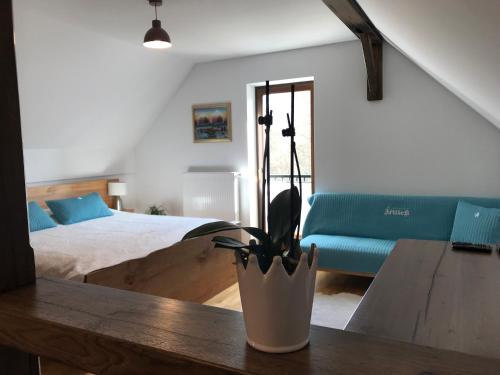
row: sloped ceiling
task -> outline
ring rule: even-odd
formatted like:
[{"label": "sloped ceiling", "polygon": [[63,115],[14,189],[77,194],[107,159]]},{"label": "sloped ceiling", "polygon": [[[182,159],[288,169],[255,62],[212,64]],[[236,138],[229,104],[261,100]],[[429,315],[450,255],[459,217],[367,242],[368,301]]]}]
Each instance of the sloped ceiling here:
[{"label": "sloped ceiling", "polygon": [[[120,159],[127,155],[157,118],[195,64],[200,62],[319,45],[355,39],[348,29],[318,0],[167,0],[159,10],[159,17],[171,35],[175,47],[167,51],[153,51],[142,48],[142,39],[155,13],[145,0],[14,0],[15,31],[23,126],[23,136],[26,155],[38,171],[36,179],[44,179],[43,165],[54,164],[49,178],[64,177],[57,172],[64,169],[67,177],[108,173],[111,165],[122,170]],[[389,42],[494,124],[500,127],[500,22],[500,1],[486,0],[357,0]],[[65,168],[55,165],[62,162]]]},{"label": "sloped ceiling", "polygon": [[357,0],[373,22],[390,43],[455,94],[495,125],[500,129],[500,0]]},{"label": "sloped ceiling", "polygon": [[[159,16],[172,38],[175,47],[166,51],[147,50],[142,45],[142,39],[154,16],[154,10],[143,0],[14,0],[15,33],[22,116],[24,148],[30,150],[66,150],[65,157],[71,158],[72,151],[81,159],[87,149],[89,153],[105,150],[108,162],[112,164],[137,143],[146,129],[152,125],[193,66],[197,62],[318,45],[353,39],[352,35],[342,23],[332,18],[320,1],[300,0],[165,0],[165,6],[159,8]],[[85,166],[85,173],[105,173],[106,166]],[[78,163],[67,160],[65,164],[68,170]],[[27,153],[33,160],[37,154]]]}]

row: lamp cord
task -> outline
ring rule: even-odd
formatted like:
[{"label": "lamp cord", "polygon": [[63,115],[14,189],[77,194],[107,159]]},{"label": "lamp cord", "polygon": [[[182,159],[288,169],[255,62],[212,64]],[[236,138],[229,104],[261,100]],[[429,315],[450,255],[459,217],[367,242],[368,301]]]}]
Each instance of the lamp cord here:
[{"label": "lamp cord", "polygon": [[157,21],[157,4],[155,1],[155,18]]}]

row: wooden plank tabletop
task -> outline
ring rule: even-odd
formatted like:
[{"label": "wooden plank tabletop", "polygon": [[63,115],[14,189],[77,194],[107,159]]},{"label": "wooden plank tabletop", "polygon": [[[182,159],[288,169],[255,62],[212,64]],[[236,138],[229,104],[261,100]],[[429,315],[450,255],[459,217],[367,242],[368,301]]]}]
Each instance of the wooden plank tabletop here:
[{"label": "wooden plank tabletop", "polygon": [[139,374],[143,375],[172,374],[252,374],[260,375],[309,374],[412,374],[499,374],[500,360],[484,358],[408,344],[327,328],[313,326],[311,330],[311,344],[305,349],[291,354],[273,355],[258,352],[246,345],[244,327],[241,313],[212,307],[151,296],[98,286],[53,279],[39,279],[36,286],[30,286],[0,295],[0,344],[61,361],[66,364],[99,374]]},{"label": "wooden plank tabletop", "polygon": [[500,358],[500,257],[497,251],[489,254],[453,251],[449,242],[402,240],[397,245],[380,270],[348,325],[347,330],[441,349],[452,350],[475,355]]}]

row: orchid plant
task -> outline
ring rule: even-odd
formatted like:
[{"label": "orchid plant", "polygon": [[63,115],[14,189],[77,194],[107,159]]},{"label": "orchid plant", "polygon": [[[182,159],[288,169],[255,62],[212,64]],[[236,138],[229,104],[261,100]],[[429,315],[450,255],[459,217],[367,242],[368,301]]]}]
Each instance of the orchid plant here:
[{"label": "orchid plant", "polygon": [[[283,136],[291,138],[290,158],[291,164],[290,180],[291,184],[290,188],[280,192],[271,202],[269,198],[270,187],[269,138],[269,130],[272,123],[272,113],[269,109],[269,82],[266,82],[266,115],[259,118],[259,124],[264,125],[266,138],[264,153],[261,199],[262,204],[261,211],[263,215],[261,222],[263,228],[238,226],[224,221],[219,221],[203,225],[189,232],[184,236],[183,240],[213,234],[224,231],[243,230],[253,237],[248,244],[227,236],[215,236],[212,240],[217,248],[233,250],[246,268],[250,254],[255,254],[263,274],[268,271],[275,257],[280,257],[284,267],[289,274],[293,274],[302,253],[299,243],[299,236],[301,213],[302,192],[300,168],[295,148],[294,105],[294,88],[292,84],[292,115],[288,117],[288,128],[283,130]],[[294,184],[294,166],[296,166],[299,179],[299,189]],[[265,215],[267,211],[267,233],[265,229]],[[312,256],[310,251],[309,256],[309,264],[312,264]]]},{"label": "orchid plant", "polygon": [[[293,273],[300,257],[301,253],[300,247],[297,239],[293,238],[293,243],[290,243],[291,236],[295,231],[300,221],[300,212],[301,198],[298,190],[295,186],[293,190],[287,189],[278,194],[271,202],[267,220],[268,224],[268,232],[266,233],[263,229],[254,227],[242,227],[223,221],[219,221],[203,225],[189,232],[184,236],[183,240],[212,234],[223,231],[243,230],[255,238],[247,244],[231,237],[221,236],[215,236],[212,240],[217,248],[234,250],[246,268],[247,261],[251,253],[256,255],[261,270],[265,273],[269,269],[275,256],[281,257],[284,266],[288,273]],[[292,214],[294,218],[293,226],[289,223],[290,213],[291,201],[295,201],[293,207],[296,208]]]}]

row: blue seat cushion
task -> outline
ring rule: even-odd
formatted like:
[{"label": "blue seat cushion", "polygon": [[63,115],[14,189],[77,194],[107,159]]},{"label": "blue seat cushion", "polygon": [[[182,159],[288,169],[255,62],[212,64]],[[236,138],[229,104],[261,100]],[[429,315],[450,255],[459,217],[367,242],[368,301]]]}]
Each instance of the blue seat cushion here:
[{"label": "blue seat cushion", "polygon": [[44,211],[37,202],[33,201],[28,203],[29,225],[30,232],[33,232],[56,227],[57,225],[47,212]]},{"label": "blue seat cushion", "polygon": [[307,252],[312,244],[316,244],[319,251],[319,255],[318,264],[320,268],[325,268],[341,270],[350,272],[369,273],[376,273],[379,269],[396,244],[396,241],[370,238],[343,236],[314,234],[306,237],[300,241],[301,249]]},{"label": "blue seat cushion", "polygon": [[47,201],[46,203],[55,216],[58,222],[65,225],[72,224],[84,221],[113,215],[112,211],[111,211],[98,193],[90,193],[90,194],[74,198]]},{"label": "blue seat cushion", "polygon": [[311,207],[305,222],[303,233],[304,237],[313,234],[323,234],[396,240],[401,238],[431,240],[449,241],[453,226],[458,201],[465,201],[470,204],[493,208],[500,208],[500,199],[496,198],[445,197],[429,196],[407,196],[379,195],[348,193],[316,193],[309,200]]},{"label": "blue seat cushion", "polygon": [[500,243],[500,209],[491,208],[487,208],[470,204],[464,201],[460,201],[457,208],[455,218],[451,239],[454,242],[465,242],[479,244],[483,244]]}]

